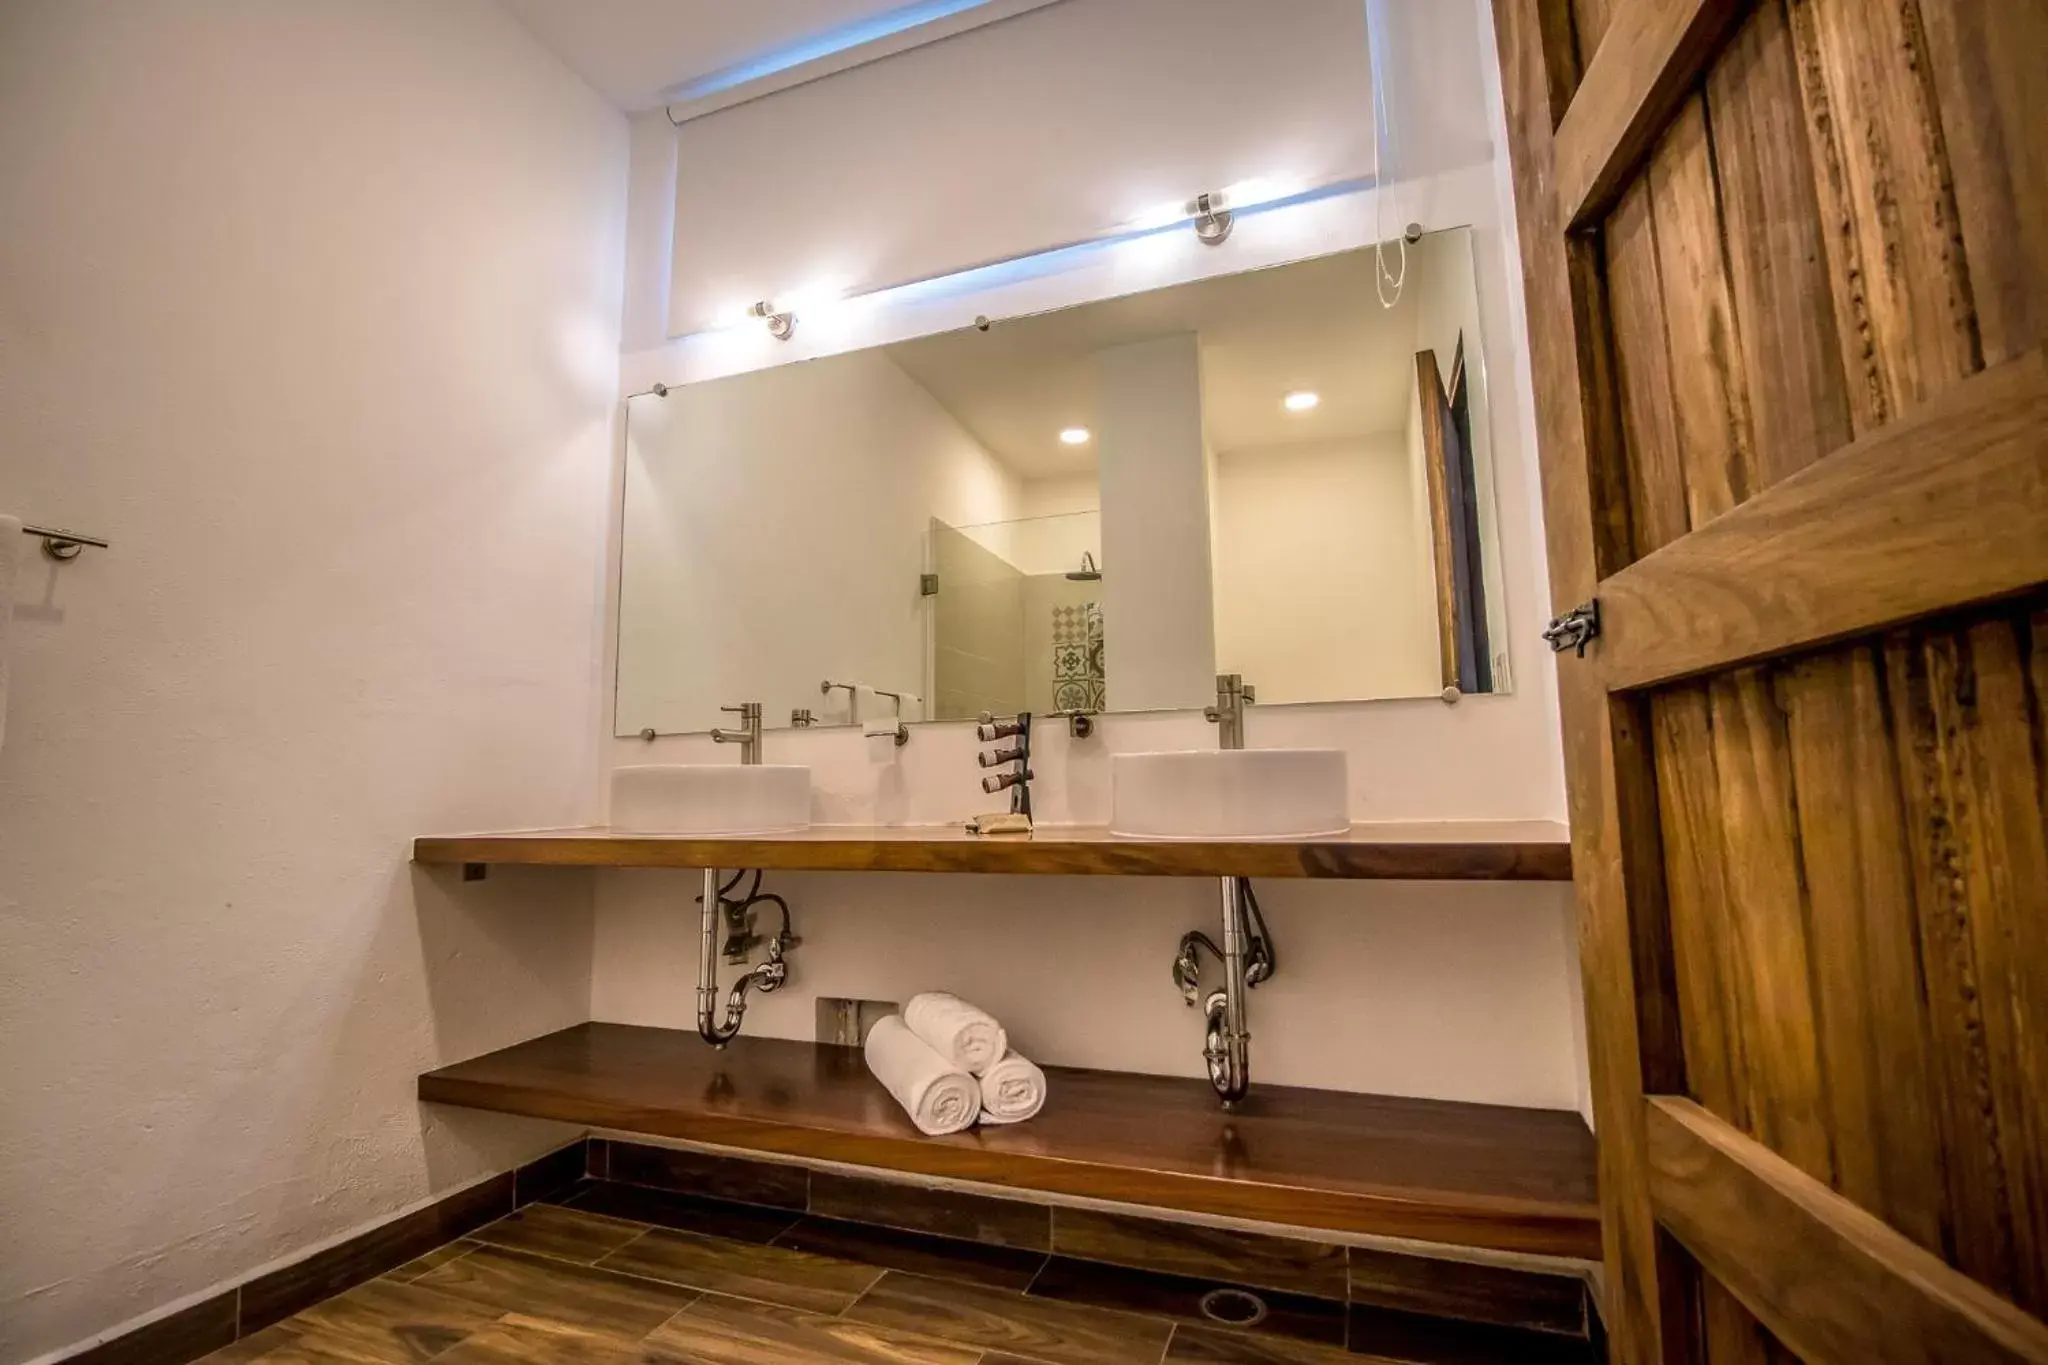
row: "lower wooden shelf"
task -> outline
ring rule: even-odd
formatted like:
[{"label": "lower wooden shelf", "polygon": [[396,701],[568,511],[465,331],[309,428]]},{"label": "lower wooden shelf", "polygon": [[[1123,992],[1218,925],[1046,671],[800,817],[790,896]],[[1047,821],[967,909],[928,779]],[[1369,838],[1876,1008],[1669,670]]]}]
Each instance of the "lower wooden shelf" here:
[{"label": "lower wooden shelf", "polygon": [[866,1070],[859,1050],[743,1036],[718,1053],[690,1032],[594,1022],[421,1075],[420,1099],[778,1155],[1325,1230],[1590,1259],[1600,1254],[1592,1136],[1577,1114],[1259,1085],[1235,1112],[1224,1113],[1204,1081],[1049,1067],[1049,1104],[1032,1123],[935,1139],[921,1136]]}]

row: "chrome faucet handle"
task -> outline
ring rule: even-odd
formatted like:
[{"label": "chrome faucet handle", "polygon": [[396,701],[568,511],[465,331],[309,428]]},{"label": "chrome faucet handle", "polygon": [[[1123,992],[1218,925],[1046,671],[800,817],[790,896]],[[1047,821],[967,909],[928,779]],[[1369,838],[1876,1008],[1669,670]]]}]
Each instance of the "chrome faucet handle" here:
[{"label": "chrome faucet handle", "polygon": [[1241,695],[1244,702],[1249,703],[1255,703],[1257,698],[1255,685],[1250,684],[1243,684],[1241,688]]}]

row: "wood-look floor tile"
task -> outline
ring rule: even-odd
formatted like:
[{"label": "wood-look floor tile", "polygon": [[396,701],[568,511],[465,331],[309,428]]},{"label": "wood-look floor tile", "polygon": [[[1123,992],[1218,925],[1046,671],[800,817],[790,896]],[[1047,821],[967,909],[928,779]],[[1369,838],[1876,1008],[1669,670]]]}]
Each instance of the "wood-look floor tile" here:
[{"label": "wood-look floor tile", "polygon": [[977,1365],[982,1353],[979,1347],[951,1344],[916,1333],[708,1294],[648,1337],[646,1345],[673,1353],[697,1365]]},{"label": "wood-look floor tile", "polygon": [[1170,1323],[1092,1307],[1033,1298],[1011,1292],[891,1271],[847,1312],[849,1319],[936,1336],[1057,1365],[1132,1365],[1159,1360],[1171,1332]]},{"label": "wood-look floor tile", "polygon": [[1053,1210],[1053,1250],[1057,1255],[1304,1294],[1341,1302],[1346,1298],[1346,1248],[1295,1239],[1093,1210],[1058,1208]]},{"label": "wood-look floor tile", "polygon": [[774,1244],[892,1269],[1020,1291],[1025,1290],[1047,1260],[1045,1253],[816,1217],[807,1217],[776,1238]]},{"label": "wood-look floor tile", "polygon": [[591,1265],[630,1242],[646,1230],[643,1225],[617,1220],[574,1208],[538,1202],[480,1229],[472,1235],[476,1241]]},{"label": "wood-look floor tile", "polygon": [[298,1336],[287,1346],[288,1353],[317,1348],[318,1353],[376,1361],[425,1362],[498,1317],[498,1311],[416,1285],[379,1278],[308,1309],[288,1320]]},{"label": "wood-look floor tile", "polygon": [[696,1297],[693,1291],[673,1284],[638,1278],[597,1267],[587,1267],[499,1247],[485,1246],[422,1275],[415,1283],[505,1312],[516,1312],[570,1326],[639,1335],[649,1332]]},{"label": "wood-look floor tile", "polygon": [[[1270,1336],[1258,1336],[1182,1325],[1176,1328],[1162,1365],[1366,1365],[1377,1358],[1350,1353],[1340,1348]],[[984,1365],[997,1365],[992,1360]]]},{"label": "wood-look floor tile", "polygon": [[1584,1281],[1574,1276],[1450,1260],[1431,1259],[1354,1247],[1350,1253],[1349,1298],[1353,1302],[1432,1315],[1547,1330],[1583,1337],[1588,1327],[1588,1293]]},{"label": "wood-look floor tile", "polygon": [[801,1215],[793,1211],[746,1205],[612,1182],[593,1181],[572,1198],[571,1206],[591,1213],[651,1225],[748,1242],[767,1243],[794,1224]]},{"label": "wood-look floor tile", "polygon": [[555,1320],[511,1313],[491,1326],[484,1328],[438,1358],[434,1365],[695,1365],[632,1336],[573,1328]]},{"label": "wood-look floor tile", "polygon": [[851,1305],[883,1273],[877,1268],[786,1248],[738,1242],[665,1229],[654,1228],[599,1263],[600,1267],[697,1289],[767,1302],[816,1313],[837,1314]]},{"label": "wood-look floor tile", "polygon": [[[1203,1297],[1220,1289],[1257,1299],[1259,1314],[1257,1322],[1217,1324],[1239,1330],[1343,1346],[1346,1336],[1346,1308],[1342,1302],[1266,1289],[1054,1257],[1029,1288],[1032,1296],[1175,1319],[1203,1328],[1214,1322],[1202,1310]],[[1249,1307],[1242,1296],[1236,1302]]]},{"label": "wood-look floor tile", "polygon": [[297,1338],[298,1330],[289,1319],[256,1331],[201,1358],[195,1365],[249,1365]]},{"label": "wood-look floor tile", "polygon": [[1588,1340],[1547,1332],[1516,1329],[1493,1324],[1463,1321],[1357,1304],[1350,1306],[1349,1347],[1353,1353],[1418,1365],[1497,1365],[1501,1361],[1519,1365],[1593,1365],[1605,1354]]},{"label": "wood-look floor tile", "polygon": [[467,1238],[462,1238],[426,1253],[388,1273],[384,1278],[404,1283],[409,1283],[435,1268],[468,1253],[483,1243]]}]

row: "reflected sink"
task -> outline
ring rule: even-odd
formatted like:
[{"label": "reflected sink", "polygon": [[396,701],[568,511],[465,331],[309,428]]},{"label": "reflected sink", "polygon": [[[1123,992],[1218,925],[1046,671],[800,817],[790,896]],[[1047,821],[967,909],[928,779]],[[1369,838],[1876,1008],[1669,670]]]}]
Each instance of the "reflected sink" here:
[{"label": "reflected sink", "polygon": [[685,764],[624,766],[612,771],[611,828],[618,832],[689,835],[751,835],[803,831],[810,827],[810,768],[798,765]]},{"label": "reflected sink", "polygon": [[1137,753],[1112,755],[1112,834],[1159,839],[1298,839],[1349,833],[1346,755],[1337,749],[1250,749]]}]

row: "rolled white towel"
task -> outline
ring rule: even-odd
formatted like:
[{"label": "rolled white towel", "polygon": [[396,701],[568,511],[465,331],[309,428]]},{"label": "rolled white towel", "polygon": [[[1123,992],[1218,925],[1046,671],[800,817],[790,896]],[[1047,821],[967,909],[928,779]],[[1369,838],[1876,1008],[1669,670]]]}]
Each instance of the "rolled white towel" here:
[{"label": "rolled white towel", "polygon": [[904,1007],[902,1017],[909,1029],[952,1063],[980,1076],[1002,1059],[1008,1048],[1007,1034],[991,1015],[947,992],[927,992],[912,997]]},{"label": "rolled white towel", "polygon": [[907,1028],[901,1017],[892,1015],[882,1019],[872,1027],[863,1049],[868,1068],[900,1104],[918,1128],[927,1135],[940,1136],[964,1131],[973,1125],[979,1115],[981,1092],[976,1080],[952,1064]]},{"label": "rolled white towel", "polygon": [[1015,1051],[1010,1051],[980,1078],[982,1118],[985,1122],[997,1124],[1019,1123],[1034,1117],[1044,1105],[1047,1091],[1047,1079],[1039,1067]]}]

